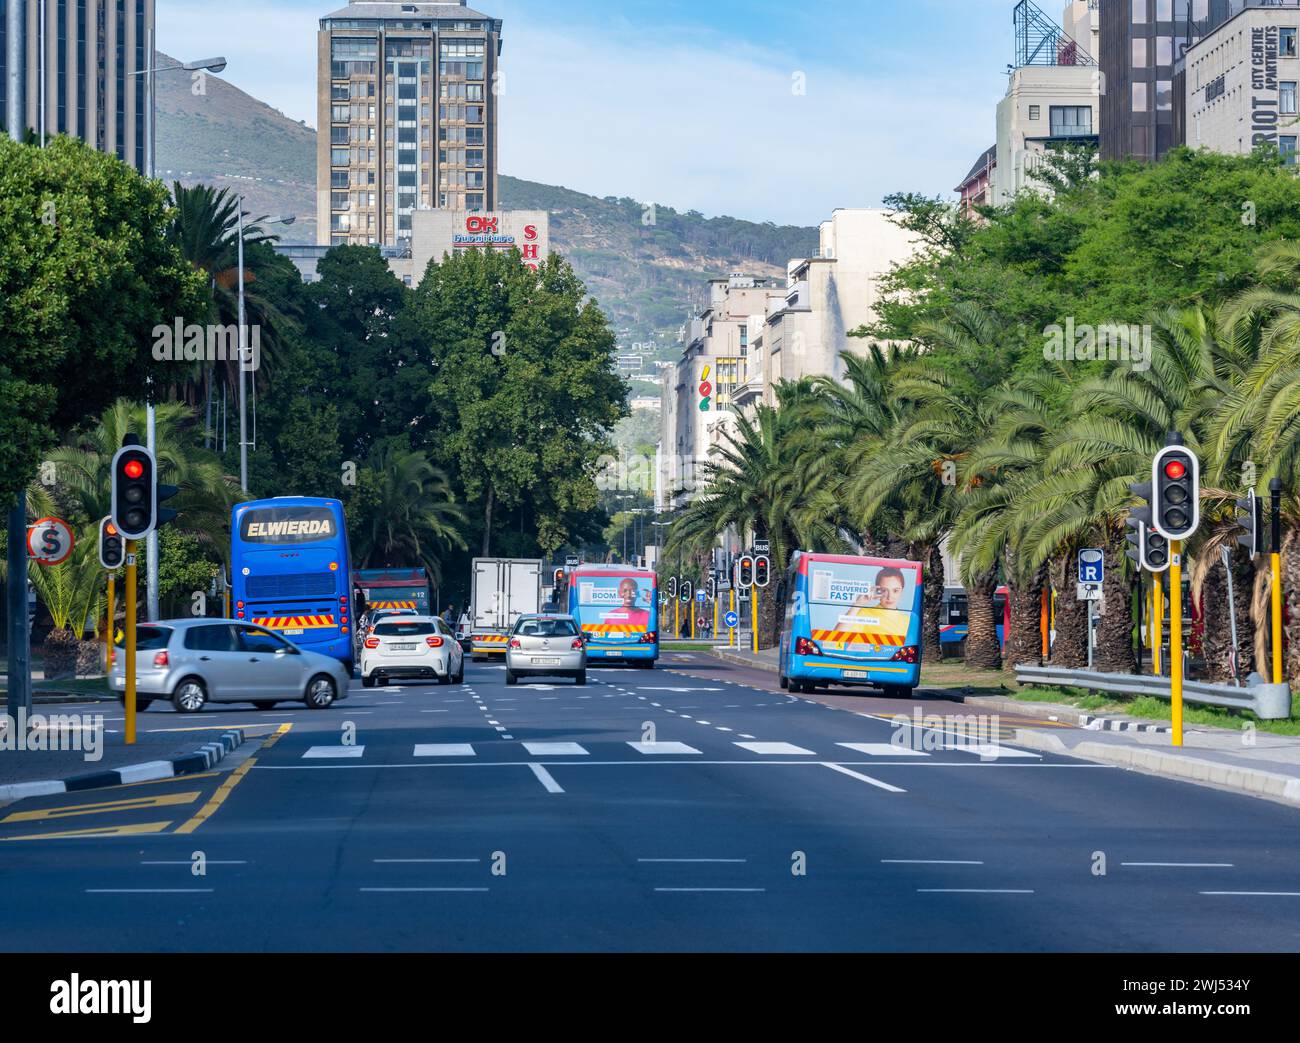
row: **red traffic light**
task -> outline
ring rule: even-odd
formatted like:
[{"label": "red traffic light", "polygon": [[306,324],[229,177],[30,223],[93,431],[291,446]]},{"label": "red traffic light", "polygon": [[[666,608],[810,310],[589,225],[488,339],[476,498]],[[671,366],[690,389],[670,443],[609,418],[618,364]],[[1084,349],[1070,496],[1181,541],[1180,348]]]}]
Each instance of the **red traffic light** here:
[{"label": "red traffic light", "polygon": [[133,479],[139,479],[143,474],[144,469],[142,463],[137,460],[128,460],[123,467],[124,472],[127,477]]},{"label": "red traffic light", "polygon": [[1174,480],[1178,480],[1182,478],[1186,475],[1187,471],[1186,465],[1178,460],[1168,460],[1164,467],[1164,472],[1167,477]]}]

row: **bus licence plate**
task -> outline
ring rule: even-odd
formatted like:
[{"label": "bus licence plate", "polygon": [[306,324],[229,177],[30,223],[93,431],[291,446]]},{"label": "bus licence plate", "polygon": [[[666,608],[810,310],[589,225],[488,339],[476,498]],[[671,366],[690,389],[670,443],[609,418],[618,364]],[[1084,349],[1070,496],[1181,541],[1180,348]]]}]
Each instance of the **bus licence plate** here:
[{"label": "bus licence plate", "polygon": [[285,635],[301,635],[305,632],[303,628],[297,628],[293,629],[287,629],[280,632]]},{"label": "bus licence plate", "polygon": [[868,672],[860,670],[846,670],[842,673],[845,678],[858,679],[868,679]]},{"label": "bus licence plate", "polygon": [[616,649],[611,649],[606,651],[606,654],[610,656],[622,656],[622,650]]}]

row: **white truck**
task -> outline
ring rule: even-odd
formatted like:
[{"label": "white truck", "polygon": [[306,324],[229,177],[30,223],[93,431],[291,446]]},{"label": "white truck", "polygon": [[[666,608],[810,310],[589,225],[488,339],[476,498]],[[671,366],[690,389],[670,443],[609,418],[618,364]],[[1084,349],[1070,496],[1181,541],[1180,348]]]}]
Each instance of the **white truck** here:
[{"label": "white truck", "polygon": [[472,564],[470,617],[471,623],[471,657],[476,662],[494,655],[504,656],[510,630],[521,615],[540,612],[542,604],[542,561],[538,559],[474,558]]}]

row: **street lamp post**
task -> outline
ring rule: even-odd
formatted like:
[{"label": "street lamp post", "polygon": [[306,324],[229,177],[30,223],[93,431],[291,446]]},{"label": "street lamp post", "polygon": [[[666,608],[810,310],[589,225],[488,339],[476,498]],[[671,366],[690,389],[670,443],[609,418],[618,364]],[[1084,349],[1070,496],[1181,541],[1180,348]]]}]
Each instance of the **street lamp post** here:
[{"label": "street lamp post", "polygon": [[[241,194],[239,201],[237,228],[239,361],[239,420],[240,442],[240,473],[241,489],[248,492],[247,425],[246,405],[247,393],[246,389],[247,355],[245,308],[244,226],[243,219],[244,201]],[[277,224],[292,225],[296,219],[296,215],[279,215],[263,220],[261,224]]]},{"label": "street lamp post", "polygon": [[[148,64],[146,68],[132,71],[130,75],[145,75],[147,110],[145,152],[145,174],[151,180],[156,177],[155,160],[156,104],[155,80],[157,72],[182,70],[191,72],[202,71],[221,72],[228,65],[223,56],[160,67],[156,65],[153,30],[148,33]],[[159,590],[158,533],[152,530],[146,538],[146,615],[151,622],[159,618]],[[151,379],[147,380],[146,425],[146,445],[150,452],[156,452],[156,412]]]}]

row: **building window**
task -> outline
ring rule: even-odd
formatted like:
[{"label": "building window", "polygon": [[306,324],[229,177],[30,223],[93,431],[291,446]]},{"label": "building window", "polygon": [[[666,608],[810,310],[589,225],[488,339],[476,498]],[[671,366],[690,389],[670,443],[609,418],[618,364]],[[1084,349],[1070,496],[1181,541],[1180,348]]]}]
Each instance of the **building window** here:
[{"label": "building window", "polygon": [[1131,43],[1131,63],[1133,68],[1137,69],[1146,68],[1148,65],[1148,40],[1145,38],[1134,38]]},{"label": "building window", "polygon": [[1279,29],[1278,53],[1280,57],[1297,57],[1297,30],[1293,27],[1284,27]]},{"label": "building window", "polygon": [[1173,64],[1173,41],[1171,37],[1161,36],[1156,39],[1156,65],[1159,67],[1166,67]]},{"label": "building window", "polygon": [[331,192],[331,206],[333,210],[345,210],[349,209],[349,199],[347,191],[338,192]]},{"label": "building window", "polygon": [[1295,156],[1297,144],[1297,137],[1293,135],[1283,135],[1279,137],[1279,151],[1284,161],[1288,165],[1295,165]]},{"label": "building window", "polygon": [[1062,137],[1090,136],[1092,132],[1092,110],[1090,106],[1051,106],[1049,112],[1051,137]]},{"label": "building window", "polygon": [[1160,111],[1170,111],[1172,108],[1172,80],[1158,80],[1156,84],[1156,108]]},{"label": "building window", "polygon": [[1155,20],[1158,22],[1169,22],[1173,20],[1173,0],[1156,0],[1156,16]]},{"label": "building window", "polygon": [[1145,24],[1148,20],[1148,8],[1149,0],[1132,0],[1132,13],[1131,22],[1134,24]]},{"label": "building window", "polygon": [[[1206,102],[1208,103],[1216,99],[1225,93],[1225,76],[1221,75],[1206,85]],[[1286,84],[1282,84],[1285,90]],[[1294,90],[1294,83],[1292,86]]]},{"label": "building window", "polygon": [[1280,85],[1279,99],[1280,113],[1288,115],[1297,115],[1296,81],[1282,81]]},{"label": "building window", "polygon": [[1131,110],[1136,113],[1148,111],[1148,84],[1141,82],[1136,82],[1131,85],[1132,99]]},{"label": "building window", "polygon": [[1029,107],[1028,119],[1035,121],[1040,119],[1040,106],[1036,104],[1031,104]]},{"label": "building window", "polygon": [[347,170],[331,170],[331,188],[347,188],[349,181]]},{"label": "building window", "polygon": [[1149,141],[1148,128],[1144,126],[1135,126],[1130,128],[1131,132],[1131,144],[1130,155],[1139,158],[1145,158],[1149,156]]},{"label": "building window", "polygon": [[349,148],[331,148],[331,165],[336,166],[347,166],[349,162]]}]

